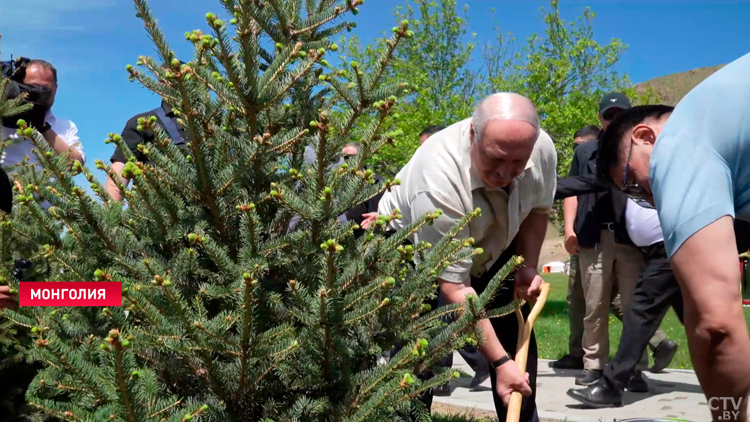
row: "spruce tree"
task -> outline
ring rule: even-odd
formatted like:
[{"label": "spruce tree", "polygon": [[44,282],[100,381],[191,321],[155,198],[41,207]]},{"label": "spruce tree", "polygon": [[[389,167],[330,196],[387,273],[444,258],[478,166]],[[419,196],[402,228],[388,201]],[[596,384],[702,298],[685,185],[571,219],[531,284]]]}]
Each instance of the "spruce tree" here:
[{"label": "spruce tree", "polygon": [[[32,278],[51,281],[102,281],[123,283],[122,307],[19,308],[3,310],[3,336],[12,336],[14,350],[43,365],[25,394],[28,405],[51,417],[72,421],[364,421],[403,420],[411,412],[423,420],[430,419],[416,397],[456,375],[446,371],[425,382],[416,378],[443,356],[477,338],[476,322],[481,318],[511,313],[520,303],[493,310],[484,309],[506,275],[522,262],[520,258],[505,266],[482,295],[470,298],[467,304],[432,309],[423,302],[436,294],[437,273],[454,261],[479,253],[470,239],[452,239],[480,210],[467,214],[439,244],[405,245],[409,235],[439,216],[439,211],[387,237],[384,229],[395,215],[380,217],[376,225],[362,232],[355,224],[338,222],[337,215],[399,183],[393,179],[378,185],[364,163],[394,137],[382,124],[407,87],[401,84],[383,85],[381,78],[397,47],[413,35],[406,20],[394,29],[380,60],[368,70],[354,62],[333,66],[331,37],[354,26],[342,20],[349,13],[358,13],[362,0],[223,0],[221,4],[232,17],[227,23],[211,12],[206,15],[208,29],[184,34],[195,47],[192,60],[181,59],[171,50],[145,0],[133,1],[159,57],[140,57],[136,66],[127,66],[129,77],[165,99],[180,117],[189,135],[184,149],[173,144],[154,116],[141,119],[138,125],[155,133],[156,143],[138,147],[151,161],[138,163],[118,134],[106,139],[130,156],[123,175],[134,180],[125,207],[110,198],[89,168],[53,153],[40,134],[20,120],[18,132],[34,143],[44,171],[23,164],[13,171],[16,205],[12,215],[0,214],[0,278],[18,289],[11,271],[15,257],[33,261]],[[346,142],[361,142],[361,153],[343,165],[331,166]],[[378,355],[399,345],[403,347],[391,360],[378,365]],[[97,197],[92,197],[72,179],[82,173]],[[446,328],[442,318],[457,311],[462,317]],[[315,151],[315,163],[303,162],[305,146]],[[96,160],[96,168],[110,172],[108,165]]]}]

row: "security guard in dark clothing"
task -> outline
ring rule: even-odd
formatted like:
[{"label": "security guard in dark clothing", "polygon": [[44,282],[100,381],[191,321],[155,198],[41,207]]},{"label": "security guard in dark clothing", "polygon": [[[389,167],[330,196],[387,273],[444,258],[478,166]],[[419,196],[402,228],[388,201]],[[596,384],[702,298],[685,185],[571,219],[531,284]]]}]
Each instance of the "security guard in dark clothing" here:
[{"label": "security guard in dark clothing", "polygon": [[[136,160],[144,163],[148,162],[148,158],[137,149],[138,145],[152,143],[155,138],[154,133],[149,130],[138,130],[138,118],[155,116],[159,125],[161,126],[176,145],[184,148],[186,141],[186,132],[184,127],[177,121],[177,117],[174,113],[171,106],[162,100],[161,106],[153,110],[133,116],[126,124],[121,135],[125,143],[135,156]],[[110,159],[112,170],[120,176],[122,184],[127,187],[130,181],[121,176],[127,160],[124,154],[118,147]],[[124,194],[112,179],[108,178],[106,185],[106,191],[115,200],[122,201]]]}]

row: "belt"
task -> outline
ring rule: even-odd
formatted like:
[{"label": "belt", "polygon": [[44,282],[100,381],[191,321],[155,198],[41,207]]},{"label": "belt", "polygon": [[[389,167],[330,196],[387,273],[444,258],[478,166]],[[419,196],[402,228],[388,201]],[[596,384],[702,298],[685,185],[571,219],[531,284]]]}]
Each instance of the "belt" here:
[{"label": "belt", "polygon": [[600,226],[602,230],[607,230],[611,232],[614,232],[614,223],[601,223]]}]

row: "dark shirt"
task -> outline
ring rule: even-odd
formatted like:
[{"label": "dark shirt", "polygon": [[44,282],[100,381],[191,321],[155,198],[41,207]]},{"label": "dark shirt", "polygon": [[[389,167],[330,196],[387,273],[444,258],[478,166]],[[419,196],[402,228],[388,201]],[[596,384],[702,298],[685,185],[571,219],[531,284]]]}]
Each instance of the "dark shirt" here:
[{"label": "dark shirt", "polygon": [[[136,157],[136,160],[144,163],[148,162],[148,158],[137,149],[138,144],[148,144],[153,142],[155,138],[153,132],[148,130],[137,130],[138,119],[142,117],[147,117],[153,115],[150,111],[135,115],[127,122],[121,135],[123,140]],[[186,139],[186,132],[184,127],[177,122],[177,118],[172,109],[166,102],[162,101],[161,106],[164,109],[166,116],[174,122],[183,138]],[[123,152],[118,147],[110,160],[113,163],[118,162],[125,163],[127,160]]]},{"label": "dark shirt", "polygon": [[594,247],[600,242],[601,230],[606,227],[611,227],[615,233],[615,241],[619,243],[632,243],[627,234],[625,222],[625,212],[627,197],[617,189],[602,185],[596,178],[596,160],[598,149],[598,141],[591,141],[577,147],[571,166],[568,179],[573,183],[567,183],[562,179],[555,198],[562,196],[565,191],[574,187],[588,193],[577,193],[578,205],[574,230],[582,247]]}]

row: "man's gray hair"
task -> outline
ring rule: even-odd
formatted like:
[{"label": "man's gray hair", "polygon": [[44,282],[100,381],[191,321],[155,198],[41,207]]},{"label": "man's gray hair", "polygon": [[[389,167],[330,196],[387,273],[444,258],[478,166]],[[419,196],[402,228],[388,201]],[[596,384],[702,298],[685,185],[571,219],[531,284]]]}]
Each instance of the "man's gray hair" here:
[{"label": "man's gray hair", "polygon": [[535,107],[529,99],[519,94],[502,92],[493,94],[481,100],[476,107],[472,117],[474,128],[475,137],[479,139],[483,132],[487,123],[492,120],[514,120],[527,122],[534,127],[538,135],[540,128],[538,115]]}]

